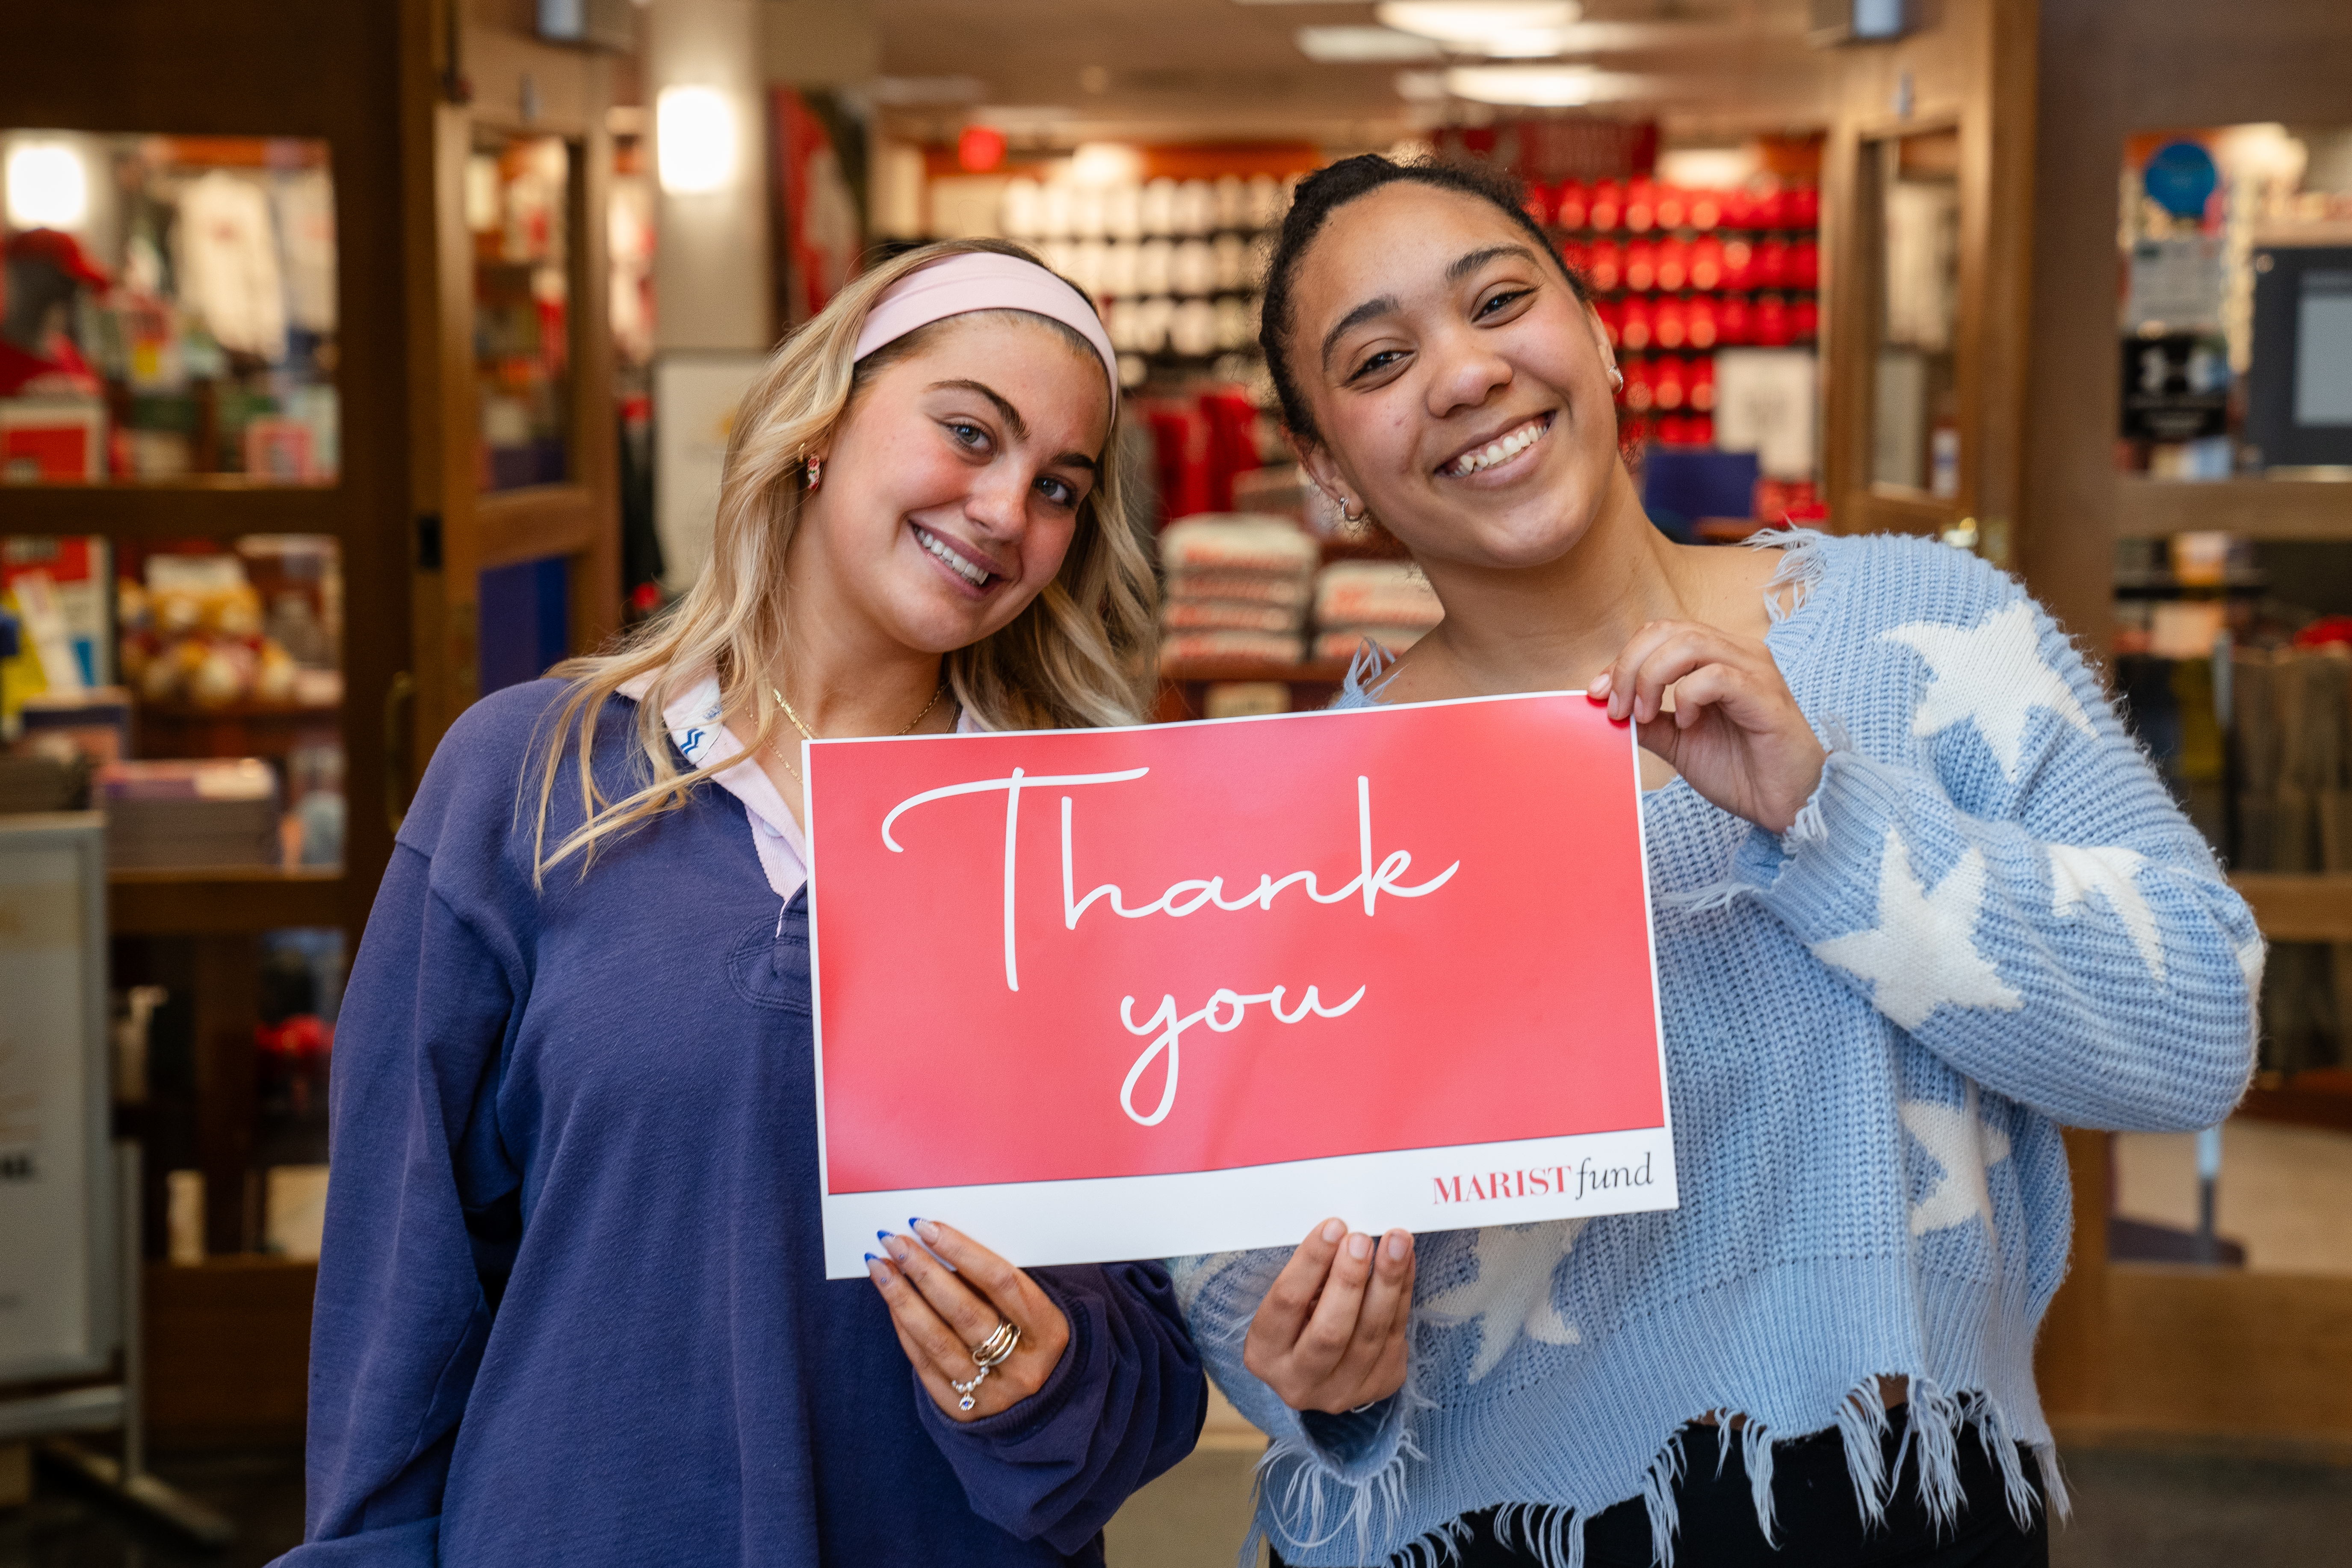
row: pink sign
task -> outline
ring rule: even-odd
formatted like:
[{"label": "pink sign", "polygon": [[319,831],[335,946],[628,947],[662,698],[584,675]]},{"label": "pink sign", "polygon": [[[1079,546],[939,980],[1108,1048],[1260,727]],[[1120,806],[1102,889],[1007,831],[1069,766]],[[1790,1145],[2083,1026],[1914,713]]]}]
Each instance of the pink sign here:
[{"label": "pink sign", "polygon": [[857,1275],[874,1232],[917,1215],[950,1220],[1024,1265],[1287,1245],[1335,1212],[1360,1228],[1431,1230],[1675,1205],[1633,738],[1580,694],[1548,694],[1129,729],[828,742],[807,745],[821,1148],[829,1277]]}]

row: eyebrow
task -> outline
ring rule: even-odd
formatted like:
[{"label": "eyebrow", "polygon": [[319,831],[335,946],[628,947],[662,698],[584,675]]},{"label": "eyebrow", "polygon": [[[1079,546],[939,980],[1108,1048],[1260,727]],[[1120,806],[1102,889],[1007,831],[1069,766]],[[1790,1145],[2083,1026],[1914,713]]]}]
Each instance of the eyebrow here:
[{"label": "eyebrow", "polygon": [[[963,390],[975,392],[987,398],[996,408],[1016,440],[1025,440],[1030,434],[1025,421],[1012,403],[984,383],[970,378],[958,378],[932,384],[932,390]],[[1051,461],[1055,465],[1077,468],[1098,476],[1101,467],[1093,457],[1073,451],[1060,454]]]},{"label": "eyebrow", "polygon": [[1025,440],[1030,433],[1024,419],[1014,405],[996,391],[978,380],[960,378],[932,384],[932,390],[961,390],[978,393],[992,403],[1016,440]]},{"label": "eyebrow", "polygon": [[[1326,335],[1320,355],[1327,369],[1335,347],[1346,333],[1367,321],[1399,310],[1400,302],[1395,295],[1383,295],[1361,303],[1341,319]],[[1528,247],[1518,245],[1497,245],[1467,253],[1448,265],[1444,275],[1446,283],[1456,283],[1493,260],[1507,257],[1534,262],[1537,258]]]}]

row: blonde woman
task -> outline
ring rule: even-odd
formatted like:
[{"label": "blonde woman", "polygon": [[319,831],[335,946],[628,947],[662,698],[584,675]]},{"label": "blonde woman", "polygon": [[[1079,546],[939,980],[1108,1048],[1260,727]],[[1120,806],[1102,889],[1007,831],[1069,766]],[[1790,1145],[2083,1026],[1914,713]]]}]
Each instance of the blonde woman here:
[{"label": "blonde woman", "polygon": [[867,274],[786,343],[745,401],[727,459],[711,566],[680,607],[630,647],[484,700],[450,731],[407,817],[352,975],[333,1086],[333,1180],[313,1335],[308,1535],[293,1563],[1099,1563],[1102,1526],[1126,1496],[1192,1447],[1205,1407],[1202,1374],[1157,1264],[1019,1270],[944,1223],[879,1238],[870,1283],[822,1279],[798,742],[803,738],[1131,722],[1150,666],[1150,584],[1112,471],[1117,361],[1086,297],[1014,247],[973,242],[919,250]]}]

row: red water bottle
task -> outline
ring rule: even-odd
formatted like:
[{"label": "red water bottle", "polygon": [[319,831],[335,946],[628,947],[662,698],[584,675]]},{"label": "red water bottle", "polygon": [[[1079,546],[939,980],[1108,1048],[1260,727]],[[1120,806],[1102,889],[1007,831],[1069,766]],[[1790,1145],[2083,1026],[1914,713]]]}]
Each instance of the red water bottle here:
[{"label": "red water bottle", "polygon": [[1620,317],[1620,340],[1625,349],[1637,353],[1650,348],[1653,339],[1653,323],[1649,301],[1638,296],[1626,298],[1622,302]]},{"label": "red water bottle", "polygon": [[1648,291],[1658,287],[1656,265],[1656,246],[1645,239],[1636,239],[1626,247],[1623,272],[1624,285],[1628,289],[1639,292]]},{"label": "red water bottle", "polygon": [[1725,247],[1721,239],[1706,235],[1689,247],[1688,278],[1690,288],[1701,290],[1712,290],[1723,285],[1725,267]]},{"label": "red water bottle", "polygon": [[1636,233],[1646,233],[1656,226],[1656,187],[1654,182],[1644,176],[1632,181],[1627,185],[1623,207],[1623,221],[1625,227]]},{"label": "red water bottle", "polygon": [[1706,296],[1697,296],[1687,301],[1685,308],[1686,340],[1693,349],[1706,350],[1714,348],[1718,341],[1717,302]]},{"label": "red water bottle", "polygon": [[1685,309],[1682,300],[1669,298],[1658,300],[1652,310],[1652,333],[1656,345],[1663,349],[1678,350],[1686,342],[1686,322]]},{"label": "red water bottle", "polygon": [[1622,188],[1615,181],[1600,181],[1593,185],[1589,200],[1588,212],[1588,226],[1595,231],[1607,232],[1617,230],[1622,222],[1624,195]]},{"label": "red water bottle", "polygon": [[1656,286],[1662,290],[1672,292],[1679,291],[1691,285],[1692,247],[1679,237],[1660,239],[1656,248]]},{"label": "red water bottle", "polygon": [[1588,192],[1580,182],[1570,180],[1561,183],[1554,195],[1554,221],[1559,227],[1567,230],[1582,230],[1588,225]]}]

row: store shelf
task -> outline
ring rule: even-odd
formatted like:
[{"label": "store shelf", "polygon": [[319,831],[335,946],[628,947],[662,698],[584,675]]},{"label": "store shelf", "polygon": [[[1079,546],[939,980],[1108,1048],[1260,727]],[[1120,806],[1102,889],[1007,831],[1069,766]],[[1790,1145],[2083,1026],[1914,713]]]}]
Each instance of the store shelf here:
[{"label": "store shelf", "polygon": [[[2352,1076],[2340,1069],[2323,1069],[2297,1074],[2283,1082],[2265,1083],[2259,1079],[2239,1105],[2237,1114],[2262,1120],[2352,1132]],[[2277,1074],[2263,1074],[2262,1079],[2276,1079]]]},{"label": "store shelf", "polygon": [[2231,877],[2231,884],[2250,905],[2266,940],[2273,942],[2352,942],[2352,874],[2240,873]]},{"label": "store shelf", "polygon": [[2118,537],[2160,537],[2186,531],[2219,531],[2271,540],[2352,540],[2352,482],[2305,479],[2245,479],[2210,481],[2154,479],[2133,474],[2116,475],[2116,533]]},{"label": "store shelf", "polygon": [[344,918],[343,872],[338,868],[250,868],[174,870],[115,870],[109,873],[109,924],[113,935],[205,935],[250,933],[288,928],[337,926]]},{"label": "store shelf", "polygon": [[342,713],[340,706],[301,707],[238,703],[213,709],[141,703],[133,710],[136,754],[144,757],[284,757],[320,731],[339,731]]},{"label": "store shelf", "polygon": [[196,476],[173,481],[10,485],[5,489],[9,532],[32,535],[106,534],[119,541],[173,541],[197,538],[228,539],[256,533],[345,534],[353,528],[352,501],[338,487],[257,483],[238,475]]}]

